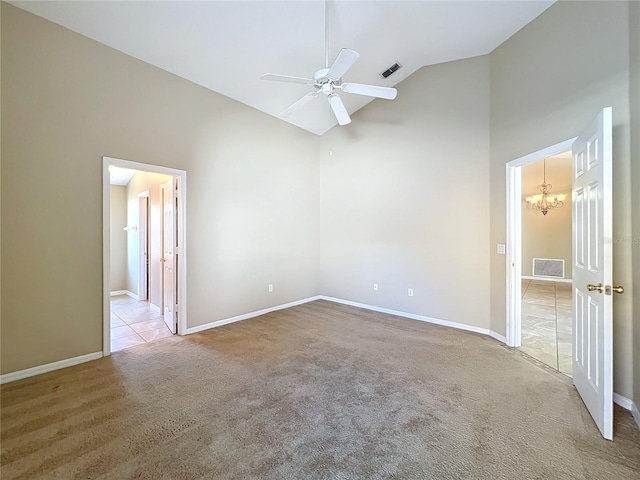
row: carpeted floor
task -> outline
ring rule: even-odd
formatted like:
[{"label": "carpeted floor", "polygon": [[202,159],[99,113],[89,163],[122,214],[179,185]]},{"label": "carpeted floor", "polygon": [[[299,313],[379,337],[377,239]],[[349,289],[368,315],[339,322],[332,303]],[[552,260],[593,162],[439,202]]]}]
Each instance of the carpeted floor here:
[{"label": "carpeted floor", "polygon": [[168,338],[115,353],[111,357],[2,386],[1,479],[264,479],[640,479],[640,432],[627,411],[616,409],[615,441],[603,440],[568,378],[541,367],[488,337],[320,301],[193,335]]}]

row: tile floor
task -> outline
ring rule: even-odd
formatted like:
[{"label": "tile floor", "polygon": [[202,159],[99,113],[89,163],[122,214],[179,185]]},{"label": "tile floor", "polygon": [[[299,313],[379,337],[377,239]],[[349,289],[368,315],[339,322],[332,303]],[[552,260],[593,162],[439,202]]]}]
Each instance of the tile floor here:
[{"label": "tile floor", "polygon": [[522,335],[521,350],[548,365],[568,375],[572,375],[572,285],[568,283],[522,279],[522,321],[521,325]]},{"label": "tile floor", "polygon": [[111,351],[114,352],[158,339],[173,335],[165,323],[161,314],[151,309],[149,302],[136,300],[126,295],[111,296]]}]

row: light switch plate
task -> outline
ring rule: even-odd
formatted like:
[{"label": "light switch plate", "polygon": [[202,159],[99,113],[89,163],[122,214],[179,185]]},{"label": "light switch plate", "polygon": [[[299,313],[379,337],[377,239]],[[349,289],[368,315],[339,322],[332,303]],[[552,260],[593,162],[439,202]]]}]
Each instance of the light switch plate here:
[{"label": "light switch plate", "polygon": [[506,250],[505,244],[498,244],[497,247],[497,253],[505,256]]}]

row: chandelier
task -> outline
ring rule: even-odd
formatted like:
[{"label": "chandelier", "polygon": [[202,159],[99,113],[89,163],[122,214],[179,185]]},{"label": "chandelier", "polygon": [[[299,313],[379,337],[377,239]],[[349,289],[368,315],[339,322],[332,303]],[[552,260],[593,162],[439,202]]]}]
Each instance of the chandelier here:
[{"label": "chandelier", "polygon": [[527,203],[527,208],[539,211],[545,216],[550,210],[562,207],[567,196],[566,194],[551,194],[552,185],[546,183],[546,159],[543,160],[543,183],[537,186],[538,189],[541,193],[529,196],[524,199]]}]

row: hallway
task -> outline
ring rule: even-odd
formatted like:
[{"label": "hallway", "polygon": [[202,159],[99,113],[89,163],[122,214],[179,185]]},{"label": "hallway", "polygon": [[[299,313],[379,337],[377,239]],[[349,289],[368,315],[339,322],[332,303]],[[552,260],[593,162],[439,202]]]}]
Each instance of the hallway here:
[{"label": "hallway", "polygon": [[149,302],[136,300],[126,295],[111,296],[111,353],[173,335],[165,323],[161,314],[152,309]]}]

